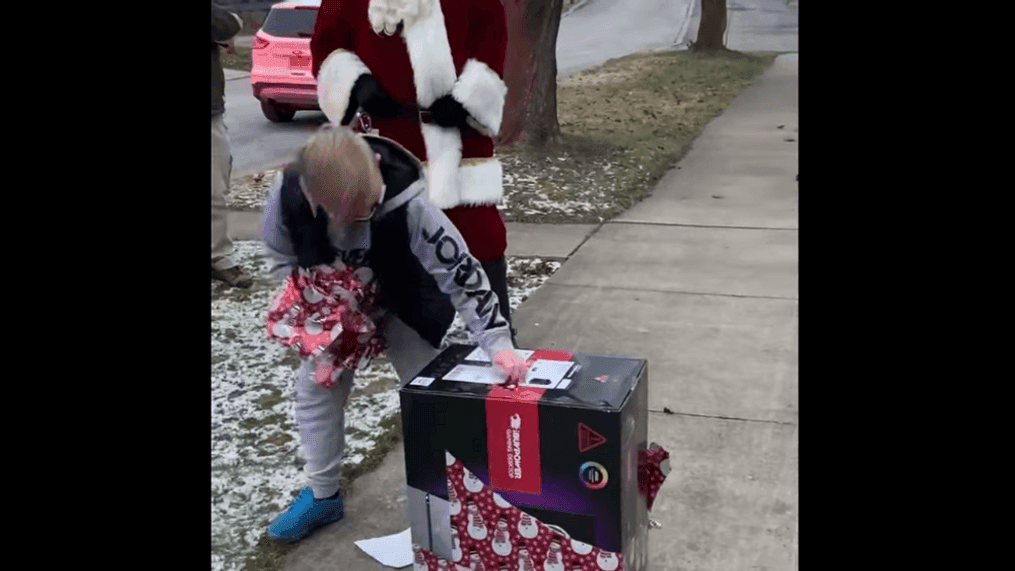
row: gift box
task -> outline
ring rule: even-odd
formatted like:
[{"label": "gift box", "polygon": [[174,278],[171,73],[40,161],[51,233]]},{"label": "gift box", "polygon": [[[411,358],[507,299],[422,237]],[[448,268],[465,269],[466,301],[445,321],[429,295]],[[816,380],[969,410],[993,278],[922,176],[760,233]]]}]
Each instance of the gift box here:
[{"label": "gift box", "polygon": [[649,496],[658,489],[658,455],[647,443],[647,363],[644,359],[550,350],[520,351],[531,366],[526,382],[509,390],[483,350],[472,345],[451,345],[400,390],[410,524],[416,553],[414,571],[449,569],[572,571],[646,570]]}]

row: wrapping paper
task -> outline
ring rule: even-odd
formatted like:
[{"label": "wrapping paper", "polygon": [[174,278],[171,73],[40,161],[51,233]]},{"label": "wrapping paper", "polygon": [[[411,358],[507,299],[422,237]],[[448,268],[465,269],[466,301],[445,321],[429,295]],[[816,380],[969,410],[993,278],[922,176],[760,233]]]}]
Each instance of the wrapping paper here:
[{"label": "wrapping paper", "polygon": [[269,337],[298,350],[301,357],[314,359],[315,381],[329,389],[334,386],[343,370],[358,370],[366,367],[371,359],[383,353],[384,341],[380,324],[380,312],[376,305],[377,290],[372,270],[366,267],[351,267],[336,261],[335,266],[319,266],[309,269],[298,268],[291,273],[275,297],[267,316],[267,332]]},{"label": "wrapping paper", "polygon": [[553,529],[513,506],[487,487],[451,455],[447,453],[447,476],[451,501],[452,561],[443,561],[433,553],[414,545],[414,571],[623,571],[623,556],[567,537],[560,529]]},{"label": "wrapping paper", "polygon": [[657,444],[653,442],[648,449],[639,451],[638,485],[641,492],[645,495],[647,502],[647,508],[651,510],[655,498],[663,482],[670,471],[669,458],[669,453]]}]

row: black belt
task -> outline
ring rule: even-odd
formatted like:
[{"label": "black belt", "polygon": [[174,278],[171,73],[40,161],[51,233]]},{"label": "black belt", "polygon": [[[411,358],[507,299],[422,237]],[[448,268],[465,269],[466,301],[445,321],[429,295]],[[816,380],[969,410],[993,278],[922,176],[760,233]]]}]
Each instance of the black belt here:
[{"label": "black belt", "polygon": [[[388,118],[378,118],[370,117],[373,119],[395,119],[418,118],[421,123],[429,124],[434,122],[432,112],[427,109],[423,109],[416,105],[401,105],[399,111],[395,116]],[[363,115],[370,115],[364,112],[363,111]]]},{"label": "black belt", "polygon": [[433,113],[427,109],[420,108],[418,105],[403,105],[401,111],[397,117],[398,118],[405,118],[418,117],[421,123],[428,124],[433,123]]}]

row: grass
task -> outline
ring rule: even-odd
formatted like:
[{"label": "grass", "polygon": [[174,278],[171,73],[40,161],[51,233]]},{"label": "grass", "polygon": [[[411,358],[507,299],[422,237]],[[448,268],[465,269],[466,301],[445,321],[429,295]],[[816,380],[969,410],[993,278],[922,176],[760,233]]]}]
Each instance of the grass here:
[{"label": "grass", "polygon": [[[240,429],[233,438],[242,441],[239,445],[258,449],[258,457],[286,458],[289,453],[281,450],[292,445],[292,438],[285,428],[290,421],[287,415],[271,411],[285,398],[282,391],[265,379],[262,393],[252,401],[253,408],[273,414],[250,415],[236,421]],[[357,464],[343,468],[341,484],[348,495],[355,495],[357,479],[377,469],[389,452],[399,445],[402,432],[399,413],[380,420],[378,432],[371,431],[372,449],[360,451],[364,458]],[[513,297],[529,293],[558,268],[560,264],[536,258],[509,258],[509,285]],[[244,562],[245,571],[276,571],[282,567],[285,559],[296,547],[275,542],[262,535]],[[379,376],[377,380],[353,389],[350,399],[357,399],[397,387],[397,382],[393,377]],[[258,264],[249,266],[256,276],[254,289],[270,287],[268,283],[259,281],[266,270],[263,254],[257,254]],[[239,304],[249,304],[232,288],[216,288],[212,294],[217,299],[226,298]],[[347,437],[365,437],[362,428],[347,426]],[[290,499],[285,497],[272,502],[270,509],[281,509]],[[228,546],[213,544],[212,551],[226,551]],[[240,341],[235,341],[238,352],[245,347]],[[285,356],[296,355],[295,351],[286,351]],[[382,357],[376,360],[379,365],[387,360]],[[293,364],[294,370],[298,363],[297,358]]]},{"label": "grass", "polygon": [[[359,464],[343,468],[341,479],[341,486],[347,495],[354,493],[356,479],[376,469],[388,454],[401,440],[401,428],[400,415],[396,414],[381,421],[380,425],[382,432],[374,438],[376,445],[366,453],[364,459]],[[264,535],[260,539],[253,552],[247,559],[243,568],[247,571],[277,571],[281,568],[286,556],[294,550],[298,544],[289,545],[276,542]],[[355,389],[349,397],[354,398],[361,395],[374,393],[391,388],[392,379],[383,379],[364,387]],[[239,422],[241,427],[249,430],[271,423],[280,423],[281,419],[270,417],[263,420],[245,419]],[[268,407],[281,401],[281,394],[273,389],[270,395],[257,402],[260,407]],[[289,434],[279,433],[256,445],[260,446],[266,444],[281,445],[290,439]],[[354,435],[360,432],[354,428],[347,428],[347,435]],[[245,437],[252,439],[256,438],[252,434]],[[299,493],[294,491],[292,497]]]},{"label": "grass", "polygon": [[521,147],[501,151],[505,166],[505,218],[510,221],[545,223],[595,223],[612,218],[648,196],[653,185],[690,149],[691,144],[708,122],[720,114],[749,83],[772,63],[776,54],[748,54],[726,51],[699,55],[682,50],[657,53],[637,54],[609,61],[600,67],[561,81],[557,93],[562,142],[548,151],[534,151]]},{"label": "grass", "polygon": [[[648,196],[655,183],[684,156],[707,123],[722,112],[753,79],[771,64],[776,54],[745,54],[729,51],[695,54],[685,50],[629,55],[573,77],[561,78],[557,89],[558,117],[562,132],[562,143],[548,151],[501,148],[497,152],[503,163],[505,192],[502,211],[507,221],[542,223],[596,223],[611,219]],[[226,198],[231,208],[238,210],[260,210],[273,177],[253,175],[234,181]]]},{"label": "grass", "polygon": [[[354,481],[361,476],[373,471],[379,466],[386,456],[401,440],[402,429],[400,415],[396,414],[382,421],[380,425],[384,430],[376,439],[376,446],[366,454],[365,460],[353,467],[343,469],[341,480],[341,485],[346,495],[354,494]],[[282,566],[286,557],[297,548],[298,543],[290,545],[276,542],[263,535],[255,546],[254,551],[246,561],[244,567],[245,571],[278,571]]]},{"label": "grass", "polygon": [[250,46],[236,45],[237,55],[228,54],[221,50],[220,51],[221,64],[224,69],[229,69],[247,72],[249,73],[252,67],[252,59]]}]

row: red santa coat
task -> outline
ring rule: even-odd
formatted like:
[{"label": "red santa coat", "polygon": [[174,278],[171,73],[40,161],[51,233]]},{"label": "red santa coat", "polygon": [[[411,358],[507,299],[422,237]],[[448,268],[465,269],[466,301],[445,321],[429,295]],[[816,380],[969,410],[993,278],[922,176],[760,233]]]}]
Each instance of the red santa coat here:
[{"label": "red santa coat", "polygon": [[438,98],[449,93],[470,113],[467,129],[443,128],[434,123],[424,124],[416,117],[392,119],[370,118],[380,135],[395,140],[426,163],[430,201],[445,211],[464,236],[474,256],[488,262],[503,256],[506,243],[503,221],[495,206],[503,194],[501,163],[493,156],[493,137],[499,132],[506,92],[503,76],[507,37],[503,7],[499,0],[322,0],[310,46],[321,108],[332,122],[339,122],[348,108],[351,89],[359,76],[370,73],[395,101],[426,109]]}]

